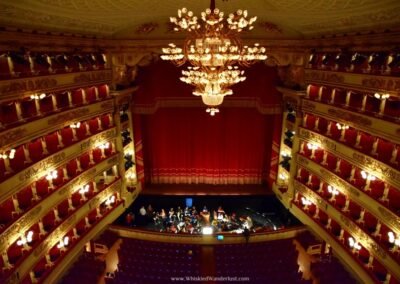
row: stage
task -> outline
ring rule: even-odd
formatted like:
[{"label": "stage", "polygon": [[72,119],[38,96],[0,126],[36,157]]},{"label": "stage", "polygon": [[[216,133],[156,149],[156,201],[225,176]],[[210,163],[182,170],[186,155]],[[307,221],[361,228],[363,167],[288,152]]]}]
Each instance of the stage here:
[{"label": "stage", "polygon": [[142,190],[141,195],[159,196],[228,196],[268,196],[274,194],[271,189],[268,188],[268,185],[218,185],[198,184],[200,185],[192,184],[154,184],[150,185],[146,185],[144,189]]}]

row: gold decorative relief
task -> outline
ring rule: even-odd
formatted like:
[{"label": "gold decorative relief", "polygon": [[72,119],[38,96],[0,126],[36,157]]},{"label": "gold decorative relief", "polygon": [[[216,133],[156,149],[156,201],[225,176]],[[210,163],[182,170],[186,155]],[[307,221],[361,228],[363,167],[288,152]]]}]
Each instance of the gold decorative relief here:
[{"label": "gold decorative relief", "polygon": [[88,107],[83,107],[85,108],[81,108],[73,110],[63,113],[57,115],[47,120],[47,124],[50,125],[59,124],[64,122],[73,121],[78,119],[83,116],[88,114],[90,111]]},{"label": "gold decorative relief", "polygon": [[28,131],[26,127],[24,126],[22,126],[15,129],[11,129],[10,131],[7,131],[2,134],[0,134],[0,147],[2,147],[5,145],[11,144],[13,141],[17,141],[24,137]]},{"label": "gold decorative relief", "polygon": [[321,81],[337,83],[342,83],[346,80],[344,80],[344,76],[333,72],[327,72],[313,71],[307,70],[305,74],[305,80],[308,81]]},{"label": "gold decorative relief", "polygon": [[112,78],[112,76],[111,71],[101,71],[99,72],[90,72],[80,73],[74,77],[73,81],[76,83],[84,83],[91,82],[104,81],[111,80]]},{"label": "gold decorative relief", "polygon": [[54,78],[40,78],[36,79],[31,79],[13,80],[9,80],[4,84],[0,85],[0,97],[1,99],[1,94],[14,93],[34,92],[34,91],[53,88],[57,86],[57,80]]},{"label": "gold decorative relief", "polygon": [[392,91],[400,91],[400,79],[396,79],[378,78],[366,78],[362,80],[361,85],[368,88],[381,90]]},{"label": "gold decorative relief", "polygon": [[159,25],[156,23],[151,22],[149,23],[145,23],[138,26],[135,32],[137,34],[148,34],[154,31]]},{"label": "gold decorative relief", "polygon": [[369,119],[363,116],[357,115],[353,113],[345,111],[343,111],[337,108],[329,108],[328,110],[328,114],[339,118],[342,120],[351,121],[351,122],[365,126],[370,126],[372,125],[372,121]]}]

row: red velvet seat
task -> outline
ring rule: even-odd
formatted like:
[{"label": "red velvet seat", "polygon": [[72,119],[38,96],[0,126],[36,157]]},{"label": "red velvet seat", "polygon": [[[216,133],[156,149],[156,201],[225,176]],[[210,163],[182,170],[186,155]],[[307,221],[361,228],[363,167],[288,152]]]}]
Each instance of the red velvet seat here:
[{"label": "red velvet seat", "polygon": [[84,219],[80,221],[79,221],[77,225],[76,226],[77,234],[81,236],[85,233],[86,229],[86,223]]},{"label": "red velvet seat", "polygon": [[84,98],[83,89],[79,89],[71,91],[72,103],[75,106],[79,106],[83,104],[84,102]]},{"label": "red velvet seat", "polygon": [[338,141],[341,135],[341,130],[338,129],[338,126],[336,122],[331,122],[330,133],[330,137],[333,139]]},{"label": "red velvet seat", "polygon": [[68,200],[63,200],[57,207],[58,211],[58,215],[61,219],[65,219],[69,214],[69,207]]},{"label": "red velvet seat", "polygon": [[359,132],[361,133],[361,137],[359,145],[360,149],[363,153],[370,154],[370,153],[372,150],[373,145],[375,138],[369,134],[364,132]]},{"label": "red velvet seat", "polygon": [[42,144],[40,139],[37,139],[37,140],[30,142],[27,147],[28,149],[30,158],[34,163],[44,158],[43,149]]},{"label": "red velvet seat", "polygon": [[4,53],[0,55],[0,80],[4,80],[11,79],[12,77],[11,69],[10,66],[9,62],[9,58],[8,54]]},{"label": "red velvet seat", "polygon": [[332,171],[334,171],[336,167],[337,163],[337,157],[329,153],[327,155],[326,162],[327,164],[325,166]]},{"label": "red velvet seat", "polygon": [[33,201],[33,195],[32,190],[30,186],[27,187],[21,190],[17,193],[17,197],[19,205],[19,208],[24,211],[30,207],[32,205]]},{"label": "red velvet seat", "polygon": [[388,196],[389,202],[389,208],[393,211],[399,216],[400,216],[400,192],[399,190],[394,188],[395,187],[390,187]]},{"label": "red velvet seat", "polygon": [[92,135],[98,133],[100,130],[99,124],[99,120],[97,118],[93,118],[86,122],[87,124],[88,122],[90,132]]},{"label": "red velvet seat", "polygon": [[390,118],[399,120],[400,118],[400,100],[396,98],[390,98],[386,100],[386,102],[384,112],[385,115]]},{"label": "red velvet seat", "polygon": [[15,241],[11,246],[10,245],[7,251],[7,255],[8,257],[9,263],[13,265],[17,263],[18,261],[22,256],[22,247],[17,245]]},{"label": "red velvet seat", "polygon": [[79,191],[77,191],[73,193],[71,199],[72,199],[72,203],[74,207],[78,207],[82,203],[81,199],[82,199],[81,193],[80,195]]},{"label": "red velvet seat", "polygon": [[349,206],[350,216],[352,219],[356,221],[360,217],[361,209],[360,205],[359,205],[352,201],[350,201]]},{"label": "red velvet seat", "polygon": [[98,85],[97,87],[98,95],[99,99],[106,99],[109,95],[109,88],[107,84],[103,84],[105,85]]},{"label": "red velvet seat", "polygon": [[313,130],[315,128],[316,118],[315,116],[310,114],[305,114],[307,115],[304,127],[308,129]]},{"label": "red velvet seat", "polygon": [[13,172],[18,172],[24,169],[27,165],[27,161],[25,157],[24,148],[23,150],[23,145],[19,146],[20,147],[15,148],[15,153],[14,158],[9,160],[10,164],[10,167],[15,171]]},{"label": "red velvet seat", "polygon": [[18,122],[19,119],[18,118],[16,107],[16,105],[14,101],[10,101],[8,102],[4,102],[0,104],[0,125],[2,125],[5,127],[6,127],[11,124]]},{"label": "red velvet seat", "polygon": [[79,158],[80,162],[80,163],[82,170],[85,170],[90,167],[90,155],[87,153],[82,154]]},{"label": "red velvet seat", "polygon": [[324,119],[326,118],[319,117],[318,126],[318,132],[324,135],[326,134],[328,126],[328,120]]},{"label": "red velvet seat", "polygon": [[111,127],[112,127],[112,121],[109,114],[106,114],[101,116],[101,125],[103,129],[107,129]]},{"label": "red velvet seat", "polygon": [[316,176],[314,175],[313,174],[309,183],[307,183],[307,186],[311,188],[313,190],[318,190],[320,186],[320,179]]},{"label": "red velvet seat", "polygon": [[352,168],[352,164],[344,160],[341,160],[339,170],[339,174],[342,178],[347,180],[350,176]]},{"label": "red velvet seat", "polygon": [[56,152],[61,148],[59,145],[58,137],[57,132],[56,132],[49,134],[45,136],[45,140],[48,152],[51,154],[55,153]]},{"label": "red velvet seat", "polygon": [[43,225],[45,231],[50,232],[56,225],[56,220],[53,209],[52,211],[51,209],[42,219]]},{"label": "red velvet seat", "polygon": [[4,159],[0,158],[0,182],[4,180],[5,179],[11,174],[6,171],[6,169],[5,163]]},{"label": "red velvet seat", "polygon": [[349,103],[349,107],[354,110],[356,110],[358,111],[362,109],[362,103],[364,96],[363,94],[355,92],[351,92]]},{"label": "red velvet seat", "polygon": [[360,169],[356,169],[354,173],[354,178],[351,182],[354,186],[362,190],[365,186],[366,185],[366,181],[362,176],[361,171]]},{"label": "red velvet seat", "polygon": [[318,149],[314,150],[314,156],[313,160],[317,163],[321,163],[323,159],[324,154],[324,150],[322,149]]},{"label": "red velvet seat", "polygon": [[311,83],[308,87],[307,91],[308,97],[312,100],[317,100],[319,96],[319,94],[320,86],[315,85],[311,85]]},{"label": "red velvet seat", "polygon": [[16,216],[16,214],[14,204],[12,198],[8,198],[0,204],[0,224],[4,226],[6,226],[11,223],[11,222]]},{"label": "red velvet seat", "polygon": [[321,101],[325,103],[330,103],[332,99],[332,88],[328,87],[323,87],[322,90],[321,97]]},{"label": "red velvet seat", "polygon": [[364,217],[364,227],[368,232],[373,233],[375,231],[377,224],[377,218],[370,213],[369,212],[365,212]]},{"label": "red velvet seat", "polygon": [[96,101],[97,99],[96,92],[96,90],[97,92],[96,87],[87,87],[89,88],[85,88],[86,102],[88,103],[92,103]]},{"label": "red velvet seat", "polygon": [[44,274],[46,270],[46,266],[47,262],[44,256],[35,266],[33,269],[33,272],[36,279],[40,279],[40,277]]},{"label": "red velvet seat", "polygon": [[49,183],[46,179],[45,177],[42,178],[36,181],[36,189],[37,193],[40,198],[43,198],[47,196],[49,192]]},{"label": "red velvet seat", "polygon": [[66,127],[61,130],[62,144],[63,142],[64,146],[68,146],[74,143],[73,138],[73,131],[70,127]]},{"label": "red velvet seat", "polygon": [[350,146],[352,147],[356,144],[357,134],[358,136],[357,130],[353,128],[350,128],[345,131],[345,143]]},{"label": "red velvet seat", "polygon": [[75,177],[78,173],[78,169],[76,159],[72,159],[74,160],[69,161],[66,166],[67,172],[69,177],[71,178]]},{"label": "red velvet seat", "polygon": [[61,255],[60,249],[56,246],[59,244],[57,244],[52,248],[51,248],[49,252],[50,260],[53,262],[55,262]]},{"label": "red velvet seat", "polygon": [[297,178],[301,183],[306,184],[306,183],[308,180],[309,176],[309,172],[306,170],[301,168],[300,171],[299,177]]},{"label": "red velvet seat", "polygon": [[57,178],[53,179],[53,184],[55,187],[59,187],[63,184],[65,179],[67,178],[64,177],[64,173],[62,169],[63,168],[58,168],[57,170],[56,168],[57,174]]},{"label": "red velvet seat", "polygon": [[100,53],[96,53],[98,54],[94,54],[96,62],[96,67],[99,69],[104,69],[106,64],[105,57],[105,55]]},{"label": "red velvet seat", "polygon": [[345,105],[346,103],[346,91],[342,89],[335,89],[334,104],[337,105]]},{"label": "red velvet seat", "polygon": [[373,96],[368,94],[365,107],[365,111],[371,113],[379,113],[379,110],[381,101]]},{"label": "red velvet seat", "polygon": [[40,110],[43,115],[49,114],[56,110],[53,107],[53,103],[52,96],[50,95],[45,95],[47,96],[39,100],[40,104]]},{"label": "red velvet seat", "polygon": [[26,98],[21,101],[21,107],[22,117],[26,119],[29,119],[37,117],[38,115],[36,108],[35,101],[34,99]]},{"label": "red velvet seat", "polygon": [[378,145],[377,147],[378,159],[386,163],[390,163],[390,162],[394,148],[394,144],[388,141],[382,140],[384,139],[379,139]]},{"label": "red velvet seat", "polygon": [[57,109],[62,110],[69,108],[69,101],[68,92],[59,92],[55,94],[57,106]]},{"label": "red velvet seat", "polygon": [[370,181],[370,188],[371,190],[370,195],[375,199],[376,199],[380,198],[383,194],[385,186],[385,184],[382,180],[378,179],[377,179],[373,181]]},{"label": "red velvet seat", "polygon": [[93,149],[92,153],[94,162],[97,163],[98,163],[102,160],[101,149],[97,148],[96,148],[94,149]]},{"label": "red velvet seat", "polygon": [[80,127],[76,129],[76,135],[79,141],[80,141],[88,137],[87,132],[86,126],[86,122],[82,122],[80,125]]}]

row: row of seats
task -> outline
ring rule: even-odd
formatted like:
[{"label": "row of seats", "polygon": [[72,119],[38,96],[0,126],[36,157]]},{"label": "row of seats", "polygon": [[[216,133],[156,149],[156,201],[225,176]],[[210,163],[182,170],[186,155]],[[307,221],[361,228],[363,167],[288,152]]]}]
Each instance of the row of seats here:
[{"label": "row of seats", "polygon": [[6,80],[8,79],[55,74],[70,72],[75,72],[97,70],[105,69],[106,65],[106,58],[104,54],[100,53],[47,53],[31,52],[22,50],[20,51],[11,51],[0,54],[0,80]]},{"label": "row of seats", "polygon": [[[400,262],[400,255],[391,252],[394,244],[390,243],[388,233],[392,231],[389,227],[382,223],[371,213],[367,210],[351,200],[339,191],[332,193],[332,187],[329,188],[329,185],[323,182],[316,176],[312,175],[301,167],[297,179],[302,183],[314,191],[325,200],[338,210],[345,216],[351,220],[368,235],[378,243],[382,247],[386,249],[389,254],[393,254],[393,258],[398,258]],[[318,210],[316,206],[310,206],[308,212],[311,214],[316,214]]]},{"label": "row of seats", "polygon": [[[111,114],[105,114],[98,117],[95,117],[86,121],[79,122],[79,127],[75,125],[68,126],[56,131],[37,138],[25,144],[17,146],[12,150],[7,151],[8,158],[0,158],[0,183],[13,175],[27,168],[45,158],[65,148],[107,129],[113,127],[113,120]],[[94,153],[93,158],[97,160],[100,153],[98,151]],[[13,156],[10,155],[11,151],[15,152]]]},{"label": "row of seats", "polygon": [[306,113],[303,119],[303,127],[310,130],[321,134],[340,143],[342,143],[375,159],[377,159],[394,168],[400,170],[400,145],[391,142],[362,131],[352,127],[348,127],[347,129],[340,129],[342,125],[318,116]]},{"label": "row of seats", "polygon": [[70,91],[66,91],[53,93],[44,93],[37,97],[33,96],[14,100],[4,101],[0,103],[0,129],[8,129],[16,126],[57,112],[57,113],[84,105],[94,103],[109,98],[109,88],[107,84],[101,85],[75,89]]},{"label": "row of seats", "polygon": [[345,230],[334,220],[329,217],[323,210],[319,210],[316,212],[314,204],[306,204],[302,201],[306,199],[303,195],[297,192],[295,197],[294,204],[306,214],[329,234],[333,236],[342,247],[359,263],[361,267],[364,267],[365,271],[378,283],[383,282],[382,277],[389,277],[390,274],[375,258],[371,264],[370,262],[369,253],[365,247],[361,246],[359,250],[354,250],[350,245],[349,238],[353,236]]},{"label": "row of seats", "polygon": [[344,72],[365,73],[383,75],[400,76],[400,53],[395,51],[391,52],[380,51],[376,52],[357,52],[341,51],[339,52],[315,52],[311,54],[308,63],[308,68],[328,70]]},{"label": "row of seats", "polygon": [[[347,160],[339,158],[327,151],[319,148],[311,151],[306,143],[301,143],[300,150],[300,154],[305,157],[324,167],[353,186],[364,192],[372,198],[380,202],[396,214],[400,216],[400,193],[398,189],[378,178],[374,177],[373,180],[368,180],[367,173],[361,169],[353,165]],[[320,180],[316,177],[310,176],[307,171],[302,170],[302,171],[298,173],[298,177],[302,182],[306,183],[316,190],[320,188]]]},{"label": "row of seats", "polygon": [[[52,193],[63,186],[84,171],[88,170],[98,163],[110,157],[114,154],[111,149],[106,149],[103,156],[100,149],[96,148],[88,152],[84,153],[80,156],[69,161],[52,172],[53,177],[51,179],[46,175],[36,179],[36,181],[21,190],[15,195],[8,198],[0,204],[0,232],[4,230],[26,212],[31,208],[46,198]],[[72,201],[75,202],[75,198],[73,194]],[[90,190],[94,184],[92,183],[89,188]],[[99,187],[102,185],[96,185]]]},{"label": "row of seats", "polygon": [[313,85],[309,85],[307,89],[307,98],[312,100],[334,105],[354,111],[376,116],[393,121],[398,121],[400,114],[400,99],[394,96],[390,96],[385,101],[384,108],[381,110],[381,99],[375,96],[375,94],[369,93],[361,93],[353,90],[349,92],[343,89],[340,89],[327,86]]}]

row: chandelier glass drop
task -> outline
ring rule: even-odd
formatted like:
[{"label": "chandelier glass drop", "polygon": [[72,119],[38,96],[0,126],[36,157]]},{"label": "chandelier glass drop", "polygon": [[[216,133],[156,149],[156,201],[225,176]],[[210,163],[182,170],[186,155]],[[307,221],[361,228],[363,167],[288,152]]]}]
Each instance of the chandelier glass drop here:
[{"label": "chandelier glass drop", "polygon": [[244,71],[239,69],[239,65],[247,67],[258,61],[267,59],[266,50],[264,47],[260,47],[257,43],[252,46],[243,45],[239,36],[240,32],[252,30],[256,17],[249,18],[246,10],[239,10],[224,19],[224,13],[215,7],[215,0],[211,0],[210,8],[201,13],[200,19],[192,14],[194,13],[184,8],[178,10],[178,17],[171,17],[170,20],[174,27],[174,31],[179,32],[185,31],[187,35],[182,48],[178,47],[172,43],[166,48],[162,48],[161,59],[171,61],[177,66],[181,66],[186,63],[190,64],[187,70],[183,70],[181,80],[186,83],[195,86],[194,95],[202,97],[203,103],[210,107],[206,110],[212,115],[218,112],[217,106],[221,105],[225,96],[233,94],[230,87],[235,84],[245,80]]}]

